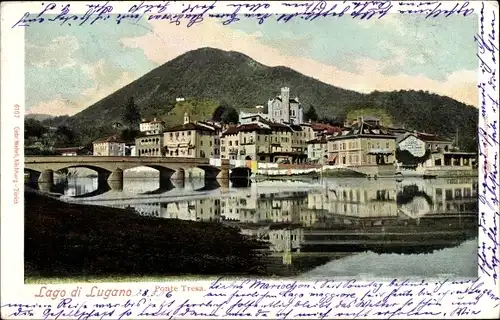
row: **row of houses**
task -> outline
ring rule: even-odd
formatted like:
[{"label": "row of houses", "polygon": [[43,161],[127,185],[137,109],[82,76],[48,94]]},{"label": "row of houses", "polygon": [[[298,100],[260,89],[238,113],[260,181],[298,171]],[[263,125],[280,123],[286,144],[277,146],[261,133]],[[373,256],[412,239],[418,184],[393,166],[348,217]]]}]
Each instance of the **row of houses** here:
[{"label": "row of houses", "polygon": [[334,126],[321,123],[288,124],[271,121],[259,115],[252,115],[240,125],[227,125],[206,121],[191,121],[186,113],[183,124],[170,128],[155,129],[136,139],[134,143],[128,143],[115,137],[109,137],[95,141],[93,154],[97,156],[126,156],[124,155],[207,158],[218,158],[234,160],[254,160],[267,163],[317,163],[327,165],[375,165],[394,164],[396,149],[406,150],[417,157],[423,157],[429,149],[430,154],[427,159],[426,166],[472,166],[476,154],[457,151],[452,140],[426,133],[382,126],[378,119],[371,117],[358,119],[352,122],[349,127]]},{"label": "row of houses", "polygon": [[263,106],[258,107],[256,113],[239,113],[239,124],[229,125],[211,121],[191,121],[189,114],[185,114],[183,124],[169,128],[160,119],[143,120],[140,125],[141,136],[130,142],[123,141],[116,137],[107,137],[94,141],[93,156],[130,156],[217,158],[236,160],[250,160],[268,163],[315,163],[327,165],[352,165],[356,166],[392,164],[396,162],[396,149],[405,150],[417,157],[423,157],[429,149],[425,166],[471,166],[476,154],[456,151],[453,140],[422,132],[385,126],[379,119],[371,116],[361,117],[336,126],[323,123],[304,122],[302,109],[298,97],[290,98],[290,89],[285,87],[281,89],[281,94],[268,101],[267,111],[263,112]]}]

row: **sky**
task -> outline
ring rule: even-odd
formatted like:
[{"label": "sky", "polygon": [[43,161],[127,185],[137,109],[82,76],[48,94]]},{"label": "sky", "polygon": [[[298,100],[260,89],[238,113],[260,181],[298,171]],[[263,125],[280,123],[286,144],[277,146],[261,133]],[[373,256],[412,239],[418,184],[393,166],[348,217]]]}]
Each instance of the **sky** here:
[{"label": "sky", "polygon": [[406,89],[423,90],[447,96],[468,104],[477,106],[477,68],[476,47],[473,38],[477,31],[477,16],[473,14],[467,17],[454,16],[431,19],[391,14],[379,20],[366,20],[333,18],[308,21],[294,18],[286,24],[270,19],[260,26],[255,20],[243,20],[226,26],[222,25],[221,20],[208,19],[189,28],[160,21],[148,23],[145,19],[138,23],[124,22],[118,25],[114,23],[98,23],[84,27],[62,26],[55,24],[39,24],[25,29],[26,112],[56,115],[72,115],[77,113],[155,68],[188,51],[203,47],[210,47],[241,52],[261,63],[270,66],[285,66],[329,84],[365,93],[376,90],[383,91]]}]

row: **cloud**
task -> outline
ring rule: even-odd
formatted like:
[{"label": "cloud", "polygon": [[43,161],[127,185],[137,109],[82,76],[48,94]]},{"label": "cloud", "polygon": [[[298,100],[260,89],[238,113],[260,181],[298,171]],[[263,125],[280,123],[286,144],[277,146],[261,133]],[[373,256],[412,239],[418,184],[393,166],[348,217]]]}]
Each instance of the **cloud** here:
[{"label": "cloud", "polygon": [[73,55],[80,47],[77,39],[73,36],[61,36],[54,38],[48,45],[40,46],[29,43],[26,44],[26,50],[27,54],[26,59],[32,66],[39,68],[47,67],[56,68],[68,68],[76,66],[77,62],[73,59]]},{"label": "cloud", "polygon": [[91,64],[77,63],[82,71],[82,75],[86,75],[91,81],[93,85],[87,88],[82,88],[81,94],[79,94],[77,98],[69,99],[59,95],[54,99],[49,101],[43,101],[30,108],[29,113],[38,113],[56,115],[73,115],[79,112],[133,81],[136,79],[132,73],[119,70],[115,68],[107,68],[105,60],[101,59],[97,63],[90,65]]},{"label": "cloud", "polygon": [[[239,51],[268,66],[285,66],[329,84],[362,92],[398,90],[402,89],[425,90],[450,97],[469,104],[477,105],[476,76],[476,70],[459,70],[448,75],[444,81],[439,81],[420,75],[407,75],[402,72],[391,75],[384,74],[384,70],[391,64],[395,62],[402,64],[405,59],[413,59],[413,63],[422,63],[425,56],[418,55],[411,57],[405,49],[385,43],[396,57],[394,61],[383,61],[367,58],[357,59],[358,67],[355,72],[344,71],[337,67],[324,64],[308,58],[283,54],[280,50],[273,46],[263,44],[259,39],[259,34],[249,34],[223,26],[220,22],[205,20],[202,24],[198,24],[190,28],[186,28],[160,22],[151,22],[152,33],[143,36],[121,39],[123,46],[134,48],[141,48],[148,59],[158,64],[162,64],[188,51],[202,47],[213,47],[218,49]],[[390,18],[389,22],[395,26],[399,25],[399,20]]]}]

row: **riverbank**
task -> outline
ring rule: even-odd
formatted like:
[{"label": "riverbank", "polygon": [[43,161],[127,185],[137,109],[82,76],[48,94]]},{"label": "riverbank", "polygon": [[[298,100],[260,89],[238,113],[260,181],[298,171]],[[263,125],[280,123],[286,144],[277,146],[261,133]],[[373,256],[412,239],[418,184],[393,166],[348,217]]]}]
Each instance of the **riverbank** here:
[{"label": "riverbank", "polygon": [[285,173],[279,172],[278,171],[274,172],[270,170],[266,173],[257,173],[255,176],[256,179],[261,180],[271,180],[287,178],[291,177],[298,178],[317,178],[321,177],[336,178],[355,178],[366,177],[365,174],[349,170],[341,169],[331,170],[333,169],[327,169],[321,172],[320,170],[314,170],[309,169],[309,171]]},{"label": "riverbank", "polygon": [[221,224],[157,218],[139,216],[133,211],[100,206],[66,203],[40,193],[27,190],[25,194],[25,275],[27,279],[58,278],[113,277],[140,278],[144,276],[159,277],[190,275],[259,275],[266,271],[262,263],[264,253],[257,249],[264,247],[262,243],[251,240],[240,234],[239,230]]}]

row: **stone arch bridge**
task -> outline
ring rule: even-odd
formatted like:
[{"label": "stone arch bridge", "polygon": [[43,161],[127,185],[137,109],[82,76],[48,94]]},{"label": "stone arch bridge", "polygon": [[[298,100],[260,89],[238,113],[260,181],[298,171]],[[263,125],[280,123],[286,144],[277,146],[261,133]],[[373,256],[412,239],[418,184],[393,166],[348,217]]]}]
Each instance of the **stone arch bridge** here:
[{"label": "stone arch bridge", "polygon": [[229,160],[222,159],[220,168],[210,164],[210,159],[206,158],[180,158],[160,157],[112,156],[25,156],[25,162],[24,169],[30,176],[30,181],[35,181],[42,184],[48,184],[50,185],[54,183],[54,172],[68,168],[87,168],[97,172],[99,183],[109,183],[113,189],[118,189],[123,187],[123,171],[136,167],[143,166],[153,168],[159,171],[160,186],[165,183],[169,183],[171,179],[183,181],[185,176],[185,169],[198,168],[202,169],[205,173],[205,180],[217,179],[220,180],[229,180]]}]

